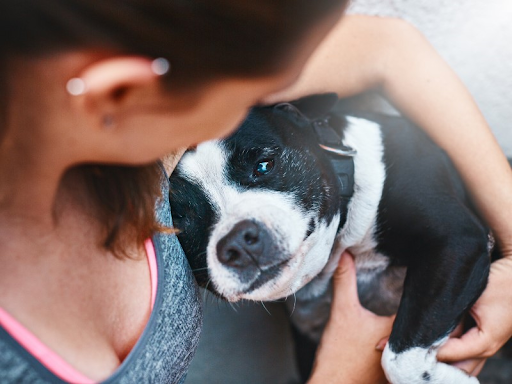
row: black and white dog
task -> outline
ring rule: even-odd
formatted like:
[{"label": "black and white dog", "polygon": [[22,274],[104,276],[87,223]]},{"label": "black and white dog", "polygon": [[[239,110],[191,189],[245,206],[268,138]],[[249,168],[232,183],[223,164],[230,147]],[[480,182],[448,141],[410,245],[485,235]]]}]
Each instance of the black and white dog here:
[{"label": "black and white dog", "polygon": [[362,117],[347,116],[332,109],[338,97],[329,94],[307,97],[296,102],[267,107],[255,107],[237,131],[227,139],[207,142],[187,151],[171,177],[171,207],[179,238],[199,283],[229,301],[248,300],[275,300],[296,294],[295,310],[291,319],[298,332],[317,343],[329,314],[330,280],[338,262],[337,257],[342,249],[348,249],[355,256],[359,294],[363,305],[379,314],[397,313],[391,336],[383,354],[382,363],[389,381],[394,384],[437,383],[479,383],[457,368],[436,361],[436,352],[485,288],[489,271],[492,237],[473,209],[463,184],[445,153],[421,131],[402,118],[379,115]]}]

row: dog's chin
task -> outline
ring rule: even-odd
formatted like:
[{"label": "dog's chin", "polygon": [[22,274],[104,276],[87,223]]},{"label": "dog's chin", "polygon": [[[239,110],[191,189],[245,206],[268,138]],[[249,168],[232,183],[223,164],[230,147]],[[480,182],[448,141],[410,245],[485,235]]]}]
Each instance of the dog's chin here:
[{"label": "dog's chin", "polygon": [[303,260],[305,255],[295,256],[277,266],[278,269],[273,270],[270,274],[276,277],[268,279],[268,274],[262,273],[250,284],[245,287],[241,287],[234,292],[223,292],[222,295],[227,301],[234,302],[242,300],[261,301],[273,301],[283,299],[294,294],[308,283],[322,270],[323,266],[318,265],[318,270],[305,271],[303,267]]},{"label": "dog's chin", "polygon": [[252,292],[244,293],[242,297],[244,299],[254,301],[273,301],[287,298],[295,293],[309,282],[314,277],[311,277],[307,279],[302,278],[298,278],[291,281],[286,284],[280,284],[279,287],[274,286],[275,282],[270,282],[264,286],[253,291]]},{"label": "dog's chin", "polygon": [[248,291],[244,291],[224,296],[227,301],[236,302],[241,300],[260,301],[273,301],[283,299],[292,295],[305,285],[307,282],[303,284],[297,284],[297,281],[293,281],[288,284],[280,284],[274,280],[270,280],[258,289]]}]

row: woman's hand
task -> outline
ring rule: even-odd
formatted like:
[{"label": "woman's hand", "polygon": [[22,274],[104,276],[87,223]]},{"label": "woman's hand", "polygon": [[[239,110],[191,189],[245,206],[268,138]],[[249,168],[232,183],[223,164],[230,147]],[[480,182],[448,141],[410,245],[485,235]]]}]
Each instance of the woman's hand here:
[{"label": "woman's hand", "polygon": [[387,383],[380,362],[382,354],[376,347],[380,340],[389,336],[394,318],[377,316],[361,306],[357,292],[355,265],[352,256],[345,252],[341,257],[339,266],[334,276],[334,293],[330,319],[323,334],[317,354],[312,376],[308,384],[314,384],[319,383],[324,384],[337,383],[364,384],[373,383],[371,384]]},{"label": "woman's hand", "polygon": [[486,359],[496,353],[512,336],[512,292],[511,288],[512,278],[512,247],[504,251],[505,257],[492,264],[487,288],[471,310],[471,314],[478,325],[459,337],[450,338],[447,342],[439,351],[438,360],[451,363],[473,375],[478,375],[483,367]]}]

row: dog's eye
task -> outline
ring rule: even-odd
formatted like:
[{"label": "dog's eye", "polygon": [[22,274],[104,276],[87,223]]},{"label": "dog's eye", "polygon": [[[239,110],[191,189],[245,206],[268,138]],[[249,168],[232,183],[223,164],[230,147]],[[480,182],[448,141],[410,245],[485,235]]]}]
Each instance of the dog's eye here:
[{"label": "dog's eye", "polygon": [[274,167],[274,160],[270,159],[265,159],[267,160],[260,161],[256,166],[254,170],[253,174],[255,177],[259,177],[267,174],[271,172]]}]

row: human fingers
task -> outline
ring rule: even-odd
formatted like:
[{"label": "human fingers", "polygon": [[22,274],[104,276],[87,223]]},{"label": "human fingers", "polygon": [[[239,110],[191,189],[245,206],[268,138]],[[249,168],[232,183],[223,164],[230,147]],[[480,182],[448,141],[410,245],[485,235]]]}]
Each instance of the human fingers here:
[{"label": "human fingers", "polygon": [[[353,257],[350,253],[345,252],[341,255],[338,267],[333,276],[334,287],[333,302],[331,310],[331,320],[337,319],[342,324],[345,329],[364,329],[368,337],[368,341],[373,338],[372,348],[378,349],[374,343],[383,338],[389,336],[395,316],[379,316],[364,308],[360,303],[357,288],[357,284],[356,269]],[[332,322],[333,325],[337,322]]]},{"label": "human fingers", "polygon": [[457,327],[451,332],[450,337],[451,338],[459,338],[463,335],[464,331],[464,323],[462,322],[457,325]]},{"label": "human fingers", "polygon": [[512,258],[505,258],[492,263],[491,270],[487,287],[470,312],[477,325],[460,338],[452,338],[440,349],[438,359],[448,362],[452,362],[478,358],[486,358],[495,354],[512,335],[512,294],[509,289],[512,272]]},{"label": "human fingers", "polygon": [[481,372],[484,367],[486,362],[487,362],[487,359],[482,359],[480,362],[471,373],[471,375],[476,376],[478,376]]},{"label": "human fingers", "polygon": [[333,276],[334,291],[333,300],[333,306],[342,308],[348,306],[360,306],[357,290],[357,285],[356,270],[354,260],[351,254],[345,251],[341,256],[338,266]]},{"label": "human fingers", "polygon": [[451,364],[452,365],[464,371],[473,376],[477,376],[480,373],[484,366],[487,359],[481,358],[483,359],[471,359],[458,362]]},{"label": "human fingers", "polygon": [[451,362],[458,362],[471,359],[476,357],[481,358],[487,357],[486,354],[488,341],[484,333],[477,327],[473,327],[459,338],[451,338],[439,349],[437,357],[438,361]]}]

